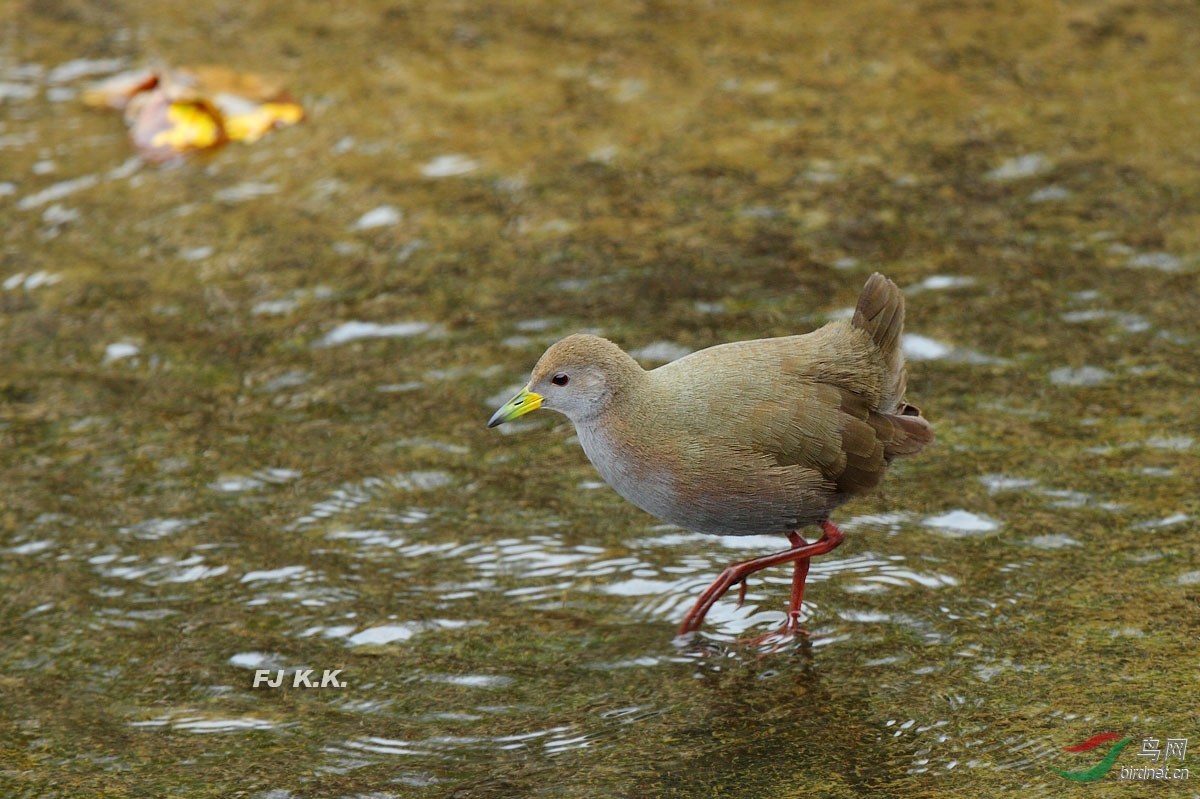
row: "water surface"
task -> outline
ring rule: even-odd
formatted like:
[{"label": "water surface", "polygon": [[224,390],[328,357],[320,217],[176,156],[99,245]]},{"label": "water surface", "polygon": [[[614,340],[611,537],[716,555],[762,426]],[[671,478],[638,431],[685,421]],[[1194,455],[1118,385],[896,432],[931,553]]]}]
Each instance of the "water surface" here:
[{"label": "water surface", "polygon": [[[7,3],[0,55],[0,214],[0,784],[8,796],[495,797],[528,796],[1060,796],[1068,783],[1048,769],[1085,770],[1101,755],[1062,751],[1102,731],[1135,738],[1118,764],[1137,767],[1143,739],[1194,738],[1200,547],[1196,538],[1199,208],[1200,25],[1183,7],[1032,3],[1015,10],[886,3],[731,6],[387,3],[198,5]],[[727,563],[779,549],[784,539],[711,539],[659,524],[601,484],[563,419],[547,412],[491,432],[483,426],[552,340],[583,329],[605,333],[652,365],[716,342],[805,331],[845,314],[872,270],[884,271],[907,291],[911,398],[937,425],[938,445],[896,467],[879,491],[838,511],[847,543],[813,564],[805,616],[812,639],[769,656],[735,642],[781,622],[790,570],[757,575],[741,608],[724,599],[690,647],[671,640],[693,598]],[[159,59],[283,73],[310,115],[303,125],[185,162],[152,168],[134,159],[119,117],[84,108],[77,95],[89,80]],[[1126,796],[1116,769],[1087,791]],[[284,672],[281,687],[254,686],[256,671]]]}]

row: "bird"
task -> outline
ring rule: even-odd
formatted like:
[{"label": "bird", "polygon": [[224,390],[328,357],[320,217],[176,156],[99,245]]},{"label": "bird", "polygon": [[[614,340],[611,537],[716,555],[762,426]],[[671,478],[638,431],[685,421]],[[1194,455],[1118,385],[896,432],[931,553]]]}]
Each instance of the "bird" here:
[{"label": "bird", "polygon": [[[746,578],[762,569],[789,562],[795,565],[788,611],[784,626],[751,642],[784,641],[808,633],[799,624],[810,558],[833,551],[845,537],[829,517],[842,503],[877,486],[893,459],[917,454],[934,440],[934,429],[918,408],[905,402],[907,371],[901,343],[905,311],[904,296],[894,282],[877,272],[866,281],[851,318],[832,321],[810,333],[718,344],[648,371],[610,340],[590,334],[573,334],[550,346],[534,366],[528,384],[489,419],[489,429],[543,407],[564,414],[573,424],[583,450],[600,475],[622,497],[657,518],[690,531],[712,535],[785,535],[790,545],[786,550],[729,565],[701,595],[681,623],[677,637],[689,637],[700,629],[708,611],[732,586],[740,584],[738,606],[745,597]],[[821,528],[821,538],[809,542],[799,531],[812,525]]]}]

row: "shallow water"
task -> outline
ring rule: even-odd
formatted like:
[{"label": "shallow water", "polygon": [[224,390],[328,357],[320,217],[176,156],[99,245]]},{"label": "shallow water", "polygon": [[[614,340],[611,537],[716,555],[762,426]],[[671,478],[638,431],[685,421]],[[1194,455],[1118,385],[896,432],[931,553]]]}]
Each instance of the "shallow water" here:
[{"label": "shallow water", "polygon": [[[0,62],[0,678],[0,785],[7,796],[875,796],[1128,795],[1119,770],[1150,764],[1142,741],[1194,738],[1200,544],[1197,540],[1199,168],[1191,143],[1200,124],[1200,25],[1185,7],[1034,3],[1015,11],[920,4],[706,6],[412,5],[178,7],[173,4],[5,3]],[[707,538],[661,524],[616,497],[589,466],[564,419],[546,412],[490,432],[483,426],[548,344],[571,331],[602,331],[652,365],[721,341],[805,331],[846,313],[872,270],[889,274],[907,291],[911,398],[937,425],[937,446],[896,466],[880,490],[838,511],[847,543],[812,564],[805,613],[811,639],[765,657],[737,641],[781,622],[790,570],[757,574],[741,609],[723,599],[690,646],[671,641],[694,596],[728,563],[779,549],[783,538]],[[134,159],[119,117],[83,108],[77,95],[88,80],[155,59],[281,72],[310,114],[305,124],[186,162],[151,168]],[[1100,782],[1079,790],[1049,769],[1089,769],[1106,750],[1062,751],[1103,731],[1135,739]],[[279,687],[254,686],[257,671],[284,672]],[[1156,786],[1174,797],[1200,794],[1178,782]]]}]

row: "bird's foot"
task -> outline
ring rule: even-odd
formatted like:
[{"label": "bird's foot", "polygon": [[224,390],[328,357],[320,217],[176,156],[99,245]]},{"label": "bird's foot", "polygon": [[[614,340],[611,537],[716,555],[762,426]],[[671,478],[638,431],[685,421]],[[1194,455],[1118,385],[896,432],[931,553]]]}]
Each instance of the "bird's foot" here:
[{"label": "bird's foot", "polygon": [[788,613],[788,618],[780,628],[768,633],[750,638],[738,639],[737,643],[751,646],[756,648],[770,645],[769,649],[765,650],[760,657],[776,652],[786,644],[797,638],[807,638],[811,635],[809,631],[800,626],[800,616],[798,612]]}]

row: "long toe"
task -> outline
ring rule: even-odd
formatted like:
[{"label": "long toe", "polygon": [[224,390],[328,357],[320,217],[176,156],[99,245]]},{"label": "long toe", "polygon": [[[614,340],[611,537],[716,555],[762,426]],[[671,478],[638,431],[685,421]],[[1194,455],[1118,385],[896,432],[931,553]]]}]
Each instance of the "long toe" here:
[{"label": "long toe", "polygon": [[796,638],[807,638],[811,636],[809,631],[800,626],[800,615],[796,613],[789,613],[788,618],[782,626],[775,630],[752,638],[738,639],[737,643],[754,647],[771,646],[764,654],[769,654],[776,651],[789,642]]}]

